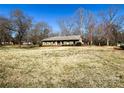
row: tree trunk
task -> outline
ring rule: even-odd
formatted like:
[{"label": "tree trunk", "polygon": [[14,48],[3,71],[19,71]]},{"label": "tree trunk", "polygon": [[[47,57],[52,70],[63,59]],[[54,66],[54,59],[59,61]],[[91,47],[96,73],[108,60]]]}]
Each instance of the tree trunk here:
[{"label": "tree trunk", "polygon": [[100,42],[99,41],[99,46],[101,46]]},{"label": "tree trunk", "polygon": [[93,43],[92,39],[90,42],[90,45],[94,44]]},{"label": "tree trunk", "polygon": [[21,38],[19,38],[19,46],[21,49]]},{"label": "tree trunk", "polygon": [[109,43],[109,39],[107,39],[107,46],[111,45]]},{"label": "tree trunk", "polygon": [[19,44],[20,49],[21,48],[21,44]]},{"label": "tree trunk", "polygon": [[0,38],[0,46],[2,46],[2,42]]}]

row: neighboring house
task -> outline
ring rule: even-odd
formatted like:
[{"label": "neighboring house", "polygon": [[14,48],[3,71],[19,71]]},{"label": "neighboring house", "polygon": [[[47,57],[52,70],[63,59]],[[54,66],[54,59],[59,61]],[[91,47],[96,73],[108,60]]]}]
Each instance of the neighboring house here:
[{"label": "neighboring house", "polygon": [[83,38],[79,35],[73,35],[69,36],[62,36],[52,37],[46,38],[42,40],[42,45],[62,45],[60,46],[65,45],[75,45],[80,42],[82,44],[83,44],[82,39]]}]

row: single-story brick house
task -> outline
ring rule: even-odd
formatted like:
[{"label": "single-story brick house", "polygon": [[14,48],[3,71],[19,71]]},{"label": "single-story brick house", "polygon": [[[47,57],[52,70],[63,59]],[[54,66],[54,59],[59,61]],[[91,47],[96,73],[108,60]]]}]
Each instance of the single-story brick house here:
[{"label": "single-story brick house", "polygon": [[42,40],[42,45],[62,45],[60,46],[67,45],[75,45],[80,42],[82,44],[83,44],[81,35],[72,35],[70,36],[59,36],[46,38]]}]

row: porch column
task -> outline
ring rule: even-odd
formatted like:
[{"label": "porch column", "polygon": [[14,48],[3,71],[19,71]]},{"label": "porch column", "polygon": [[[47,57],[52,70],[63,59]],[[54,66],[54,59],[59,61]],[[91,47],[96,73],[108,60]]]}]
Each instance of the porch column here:
[{"label": "porch column", "polygon": [[62,45],[62,41],[60,41],[60,45]]},{"label": "porch column", "polygon": [[57,41],[56,40],[55,45],[57,45]]}]

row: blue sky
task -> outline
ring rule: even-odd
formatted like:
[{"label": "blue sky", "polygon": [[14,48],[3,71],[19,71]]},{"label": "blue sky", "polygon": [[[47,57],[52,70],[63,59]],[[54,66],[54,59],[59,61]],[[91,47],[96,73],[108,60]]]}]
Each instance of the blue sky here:
[{"label": "blue sky", "polygon": [[58,21],[60,17],[61,18],[73,15],[73,14],[77,9],[81,7],[85,9],[89,10],[95,13],[98,13],[98,11],[105,10],[109,8],[110,6],[114,6],[117,7],[115,6],[119,7],[118,6],[122,9],[121,12],[121,13],[123,12],[124,14],[124,5],[112,5],[106,4],[108,5],[102,4],[97,4],[99,5],[95,4],[96,5],[92,4],[91,5],[89,4],[64,4],[66,5],[58,4],[36,4],[38,5],[34,4],[35,5],[29,4],[7,4],[3,5],[4,4],[0,5],[0,15],[9,16],[10,12],[15,9],[20,9],[24,11],[25,13],[26,14],[32,17],[33,17],[33,21],[34,23],[40,21],[44,21],[48,22],[51,27],[52,25],[53,31],[57,32],[55,31],[59,31],[59,27],[57,23],[57,19]]}]

